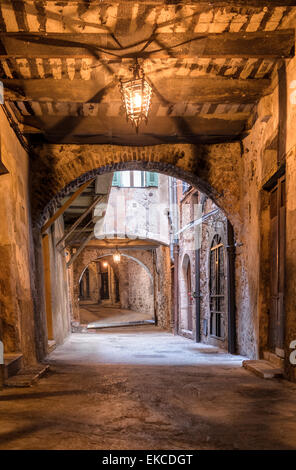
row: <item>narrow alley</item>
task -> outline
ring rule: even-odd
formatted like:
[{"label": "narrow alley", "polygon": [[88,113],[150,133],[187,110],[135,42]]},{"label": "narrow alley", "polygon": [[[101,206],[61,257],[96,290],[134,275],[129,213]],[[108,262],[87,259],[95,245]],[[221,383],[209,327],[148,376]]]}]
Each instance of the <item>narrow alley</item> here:
[{"label": "narrow alley", "polygon": [[[296,59],[295,54],[296,0],[0,0],[0,450],[32,450],[13,454],[30,455],[35,450],[70,450],[73,458],[84,450],[98,450],[87,455],[138,450],[192,451],[191,467],[202,468],[198,459],[203,450],[296,450]],[[96,470],[86,459],[81,465]]]}]

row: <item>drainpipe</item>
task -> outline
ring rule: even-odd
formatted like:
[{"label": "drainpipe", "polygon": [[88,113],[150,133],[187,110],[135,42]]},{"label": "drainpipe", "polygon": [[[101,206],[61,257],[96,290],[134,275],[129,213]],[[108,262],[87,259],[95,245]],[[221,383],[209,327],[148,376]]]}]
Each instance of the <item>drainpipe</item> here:
[{"label": "drainpipe", "polygon": [[228,280],[227,284],[228,298],[228,352],[232,354],[236,354],[236,317],[235,294],[235,253],[234,232],[231,224],[227,219],[227,264]]},{"label": "drainpipe", "polygon": [[179,269],[179,245],[175,243],[173,247],[174,263],[174,334],[177,335],[179,331],[179,281],[178,277]]},{"label": "drainpipe", "polygon": [[4,347],[2,337],[3,339],[2,330],[2,319],[0,319],[0,390],[4,389],[5,375],[4,354]]},{"label": "drainpipe", "polygon": [[154,305],[154,316],[155,326],[159,325],[158,324],[158,307],[157,294],[156,290],[158,286],[158,281],[157,277],[159,274],[157,270],[156,259],[156,249],[153,249],[152,251],[153,271],[153,285]]},{"label": "drainpipe", "polygon": [[196,249],[195,252],[195,281],[196,303],[196,335],[195,339],[197,343],[200,342],[201,338],[200,317],[200,249]]}]

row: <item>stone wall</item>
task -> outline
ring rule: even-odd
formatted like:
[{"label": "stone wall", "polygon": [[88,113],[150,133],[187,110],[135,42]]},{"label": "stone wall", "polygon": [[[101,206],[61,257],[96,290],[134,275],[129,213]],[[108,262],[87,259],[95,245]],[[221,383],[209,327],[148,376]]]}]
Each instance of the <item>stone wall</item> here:
[{"label": "stone wall", "polygon": [[[269,195],[263,188],[266,182],[271,179],[284,163],[286,167],[286,276],[285,309],[286,322],[285,333],[285,365],[287,377],[296,381],[296,368],[289,363],[290,347],[290,342],[296,338],[295,306],[296,300],[296,239],[295,235],[296,219],[296,156],[295,152],[296,144],[296,58],[284,61],[281,70],[275,70],[273,79],[274,89],[272,94],[261,99],[257,107],[256,118],[248,135],[243,141],[243,169],[244,181],[248,181],[248,188],[242,194],[243,219],[245,223],[237,237],[240,246],[237,251],[237,263],[245,273],[244,280],[238,287],[238,302],[242,303],[241,311],[247,316],[250,311],[255,330],[247,332],[254,352],[261,355],[267,348],[268,327],[270,304],[270,271],[271,267],[269,257],[270,235]],[[247,291],[251,301],[247,303],[243,300]],[[278,72],[282,78],[278,81]],[[290,26],[295,25],[295,19]]]},{"label": "stone wall", "polygon": [[0,255],[1,259],[0,282],[0,315],[3,322],[3,339],[5,352],[23,352],[25,363],[36,361],[34,313],[35,283],[33,274],[34,260],[32,245],[31,217],[29,197],[29,160],[28,156],[15,135],[1,109],[0,114],[1,150],[1,159],[9,173],[0,175],[0,215],[1,219],[0,230]]},{"label": "stone wall", "polygon": [[143,267],[136,262],[128,259],[127,261],[128,265],[127,267],[129,284],[128,288],[129,308],[132,310],[146,314],[154,318],[154,298],[153,281],[147,272]]}]

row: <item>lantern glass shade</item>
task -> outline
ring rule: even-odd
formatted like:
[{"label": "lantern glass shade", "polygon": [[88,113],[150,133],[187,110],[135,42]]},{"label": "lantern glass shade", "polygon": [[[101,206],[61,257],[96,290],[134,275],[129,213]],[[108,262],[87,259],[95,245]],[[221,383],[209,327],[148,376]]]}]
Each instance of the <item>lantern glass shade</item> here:
[{"label": "lantern glass shade", "polygon": [[121,256],[119,252],[115,252],[117,253],[114,253],[113,258],[114,262],[119,263],[121,259]]},{"label": "lantern glass shade", "polygon": [[151,102],[152,88],[149,84],[145,79],[144,76],[136,78],[126,81],[121,81],[121,88],[122,98],[127,118],[135,127],[137,132],[139,126],[142,121],[146,121],[147,123],[149,109]]},{"label": "lantern glass shade", "polygon": [[105,260],[103,263],[103,267],[105,267],[105,269],[108,265],[108,264]]}]

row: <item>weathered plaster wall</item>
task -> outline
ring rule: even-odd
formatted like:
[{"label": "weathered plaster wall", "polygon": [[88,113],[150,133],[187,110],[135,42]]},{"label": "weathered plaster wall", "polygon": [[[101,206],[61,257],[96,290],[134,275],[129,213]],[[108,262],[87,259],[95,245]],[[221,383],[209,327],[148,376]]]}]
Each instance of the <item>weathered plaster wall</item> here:
[{"label": "weathered plaster wall", "polygon": [[3,321],[4,348],[6,352],[23,352],[25,363],[35,362],[36,354],[35,350],[34,305],[33,299],[35,290],[33,274],[29,269],[34,266],[32,246],[32,233],[30,227],[29,180],[29,159],[8,123],[1,108],[0,112],[1,152],[1,159],[10,173],[0,176],[0,215],[1,219],[0,230],[0,256],[1,260],[0,281],[0,314]]},{"label": "weathered plaster wall", "polygon": [[142,187],[140,188],[116,186],[112,187],[108,201],[108,205],[104,221],[104,232],[107,238],[111,238],[114,236],[125,236],[132,239],[141,238],[156,240],[169,245],[168,218],[167,219],[168,202],[168,177],[160,174],[158,178],[158,187]]}]

